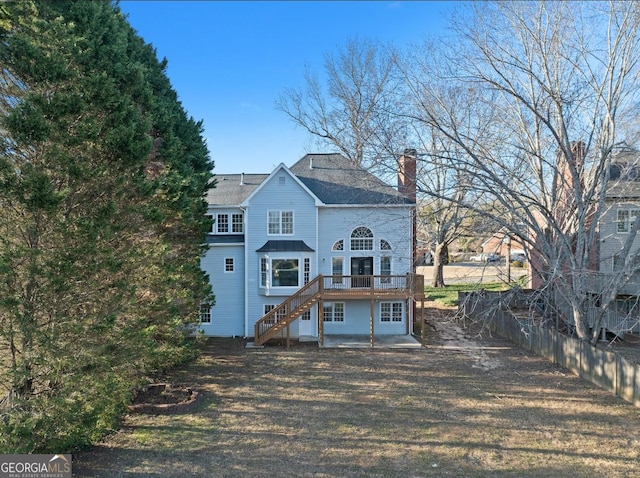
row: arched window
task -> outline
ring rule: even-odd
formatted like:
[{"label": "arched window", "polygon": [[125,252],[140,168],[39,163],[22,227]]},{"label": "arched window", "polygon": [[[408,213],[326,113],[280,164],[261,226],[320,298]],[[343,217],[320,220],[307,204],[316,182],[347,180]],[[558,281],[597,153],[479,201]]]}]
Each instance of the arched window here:
[{"label": "arched window", "polygon": [[373,250],[373,234],[371,230],[366,227],[363,226],[356,228],[352,231],[350,243],[351,249],[352,251],[359,250]]},{"label": "arched window", "polygon": [[342,239],[335,242],[332,248],[332,251],[343,251],[344,249],[344,239],[343,241]]},{"label": "arched window", "polygon": [[392,249],[390,243],[387,241],[383,239],[381,239],[380,242],[380,250],[383,251],[389,251]]}]

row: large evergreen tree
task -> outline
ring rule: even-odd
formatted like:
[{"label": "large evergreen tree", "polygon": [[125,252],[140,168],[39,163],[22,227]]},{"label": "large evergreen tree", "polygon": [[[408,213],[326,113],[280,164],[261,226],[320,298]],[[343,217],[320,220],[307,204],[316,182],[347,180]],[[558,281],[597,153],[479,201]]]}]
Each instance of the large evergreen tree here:
[{"label": "large evergreen tree", "polygon": [[210,181],[212,166],[201,133],[202,125],[187,117],[165,73],[166,63],[157,61],[155,50],[138,37],[112,2],[24,2],[0,5],[0,275],[0,452],[61,451],[90,442],[117,423],[132,388],[148,373],[183,360],[188,352],[184,332],[196,318],[198,304],[210,295],[208,283],[199,266],[202,239],[206,229],[204,195]]}]

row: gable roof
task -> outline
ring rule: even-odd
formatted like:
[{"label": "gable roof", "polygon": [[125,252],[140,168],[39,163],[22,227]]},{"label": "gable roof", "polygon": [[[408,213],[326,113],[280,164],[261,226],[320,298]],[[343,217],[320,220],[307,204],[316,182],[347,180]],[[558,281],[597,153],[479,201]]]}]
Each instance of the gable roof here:
[{"label": "gable roof", "polygon": [[284,171],[304,190],[311,196],[316,204],[318,204],[319,199],[315,196],[313,192],[309,190],[307,186],[298,178],[283,163],[281,163],[270,175],[247,196],[243,202],[243,206],[254,195],[273,177],[277,176],[280,171]]},{"label": "gable roof", "polygon": [[325,205],[411,205],[416,204],[405,197],[395,189],[367,171],[359,167],[340,154],[333,153],[329,154],[307,154],[290,168],[281,163],[271,174],[234,174],[216,175],[216,187],[209,190],[206,198],[209,205],[216,206],[239,206],[259,190],[266,180],[282,169],[288,171],[297,182]]},{"label": "gable roof", "polygon": [[415,204],[407,199],[394,188],[388,185],[372,174],[356,165],[340,154],[307,154],[290,168],[291,172],[296,175],[324,204],[359,204],[363,205],[400,204]]}]

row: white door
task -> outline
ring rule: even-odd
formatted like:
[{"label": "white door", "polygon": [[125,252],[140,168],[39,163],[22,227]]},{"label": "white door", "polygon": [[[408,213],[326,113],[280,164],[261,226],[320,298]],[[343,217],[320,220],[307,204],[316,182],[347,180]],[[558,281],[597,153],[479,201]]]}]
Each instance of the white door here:
[{"label": "white door", "polygon": [[316,312],[316,307],[313,307],[309,310],[299,318],[299,336],[306,336],[317,337],[317,335],[314,318],[317,317]]}]

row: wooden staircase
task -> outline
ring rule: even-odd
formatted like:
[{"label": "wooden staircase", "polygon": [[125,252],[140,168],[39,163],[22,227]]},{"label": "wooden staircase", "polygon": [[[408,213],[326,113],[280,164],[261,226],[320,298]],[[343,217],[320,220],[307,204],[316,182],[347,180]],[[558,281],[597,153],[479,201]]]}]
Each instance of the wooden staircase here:
[{"label": "wooden staircase", "polygon": [[262,317],[255,325],[255,337],[254,342],[256,346],[262,345],[270,339],[275,337],[279,332],[298,318],[303,313],[309,309],[318,301],[322,294],[323,276],[319,275]]}]

